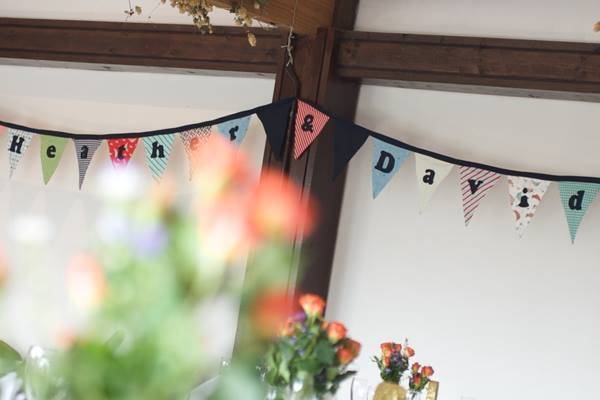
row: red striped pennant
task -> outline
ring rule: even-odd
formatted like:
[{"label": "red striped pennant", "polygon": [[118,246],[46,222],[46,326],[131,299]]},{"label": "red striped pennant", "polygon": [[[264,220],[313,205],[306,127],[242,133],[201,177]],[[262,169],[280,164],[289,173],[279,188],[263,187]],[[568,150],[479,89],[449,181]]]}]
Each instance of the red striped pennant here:
[{"label": "red striped pennant", "polygon": [[469,223],[480,202],[484,198],[488,191],[496,185],[501,177],[501,175],[491,171],[470,167],[460,166],[460,181],[463,203],[463,209],[466,227]]},{"label": "red striped pennant", "polygon": [[298,109],[296,117],[295,128],[294,157],[297,160],[302,154],[320,134],[330,118],[329,117],[313,107],[301,101],[298,101]]}]

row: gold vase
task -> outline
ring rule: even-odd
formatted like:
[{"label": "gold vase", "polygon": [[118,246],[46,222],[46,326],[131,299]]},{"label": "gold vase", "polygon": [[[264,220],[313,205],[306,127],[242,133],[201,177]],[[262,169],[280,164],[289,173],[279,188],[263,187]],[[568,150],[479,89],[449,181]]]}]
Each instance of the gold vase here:
[{"label": "gold vase", "polygon": [[399,385],[391,382],[386,382],[384,381],[377,386],[373,400],[406,400],[406,390]]}]

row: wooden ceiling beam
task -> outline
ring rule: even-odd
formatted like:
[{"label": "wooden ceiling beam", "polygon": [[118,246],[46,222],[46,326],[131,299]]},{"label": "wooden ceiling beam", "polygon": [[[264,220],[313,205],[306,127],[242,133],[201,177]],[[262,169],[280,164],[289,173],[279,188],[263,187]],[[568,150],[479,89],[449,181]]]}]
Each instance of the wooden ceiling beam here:
[{"label": "wooden ceiling beam", "polygon": [[245,29],[234,27],[216,27],[213,35],[202,35],[195,26],[187,25],[79,21],[0,18],[0,64],[35,65],[107,70],[150,71],[185,73],[239,73],[257,75],[274,75],[277,71],[282,33],[277,30],[253,29],[258,39],[256,48],[249,46]]},{"label": "wooden ceiling beam", "polygon": [[[259,9],[255,9],[250,6],[246,7],[249,15],[258,20],[266,23],[289,29],[290,24],[294,19],[294,31],[299,34],[308,35],[312,35],[316,34],[318,28],[331,26],[334,17],[335,7],[335,0],[269,0],[267,4]],[[230,9],[234,6],[240,4],[240,0],[213,0],[214,5],[223,8]],[[296,16],[292,14],[297,2]],[[250,0],[246,2],[251,4]]]},{"label": "wooden ceiling beam", "polygon": [[600,44],[463,37],[399,34],[346,31],[340,33],[339,50],[336,58],[335,73],[342,78],[357,79],[363,83],[413,88],[543,98],[549,98],[599,102],[600,98]]}]

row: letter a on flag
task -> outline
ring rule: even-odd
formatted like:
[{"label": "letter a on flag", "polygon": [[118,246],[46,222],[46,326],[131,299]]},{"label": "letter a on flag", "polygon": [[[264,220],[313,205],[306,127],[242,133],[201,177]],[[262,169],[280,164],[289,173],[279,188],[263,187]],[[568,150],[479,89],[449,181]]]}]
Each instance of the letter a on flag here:
[{"label": "letter a on flag", "polygon": [[81,190],[88,168],[93,157],[96,151],[100,145],[102,141],[98,139],[74,139],[74,144],[78,162],[79,176],[79,189]]},{"label": "letter a on flag", "polygon": [[23,155],[30,145],[33,133],[10,128],[7,130],[8,136],[7,147],[9,154],[9,169],[10,167],[9,176],[11,177],[16,169]]},{"label": "letter a on flag", "polygon": [[68,139],[54,136],[42,135],[41,138],[40,154],[44,183],[47,184],[57,168],[65,148],[66,143]]},{"label": "letter a on flag", "polygon": [[116,139],[110,139],[107,141],[108,143],[111,161],[115,167],[123,167],[127,166],[133,155],[139,142],[139,138],[118,138]]},{"label": "letter a on flag", "polygon": [[167,166],[169,157],[172,149],[172,144],[174,136],[173,134],[166,134],[164,135],[159,135],[148,137],[144,137],[143,141],[146,153],[147,164],[155,180],[160,180]]},{"label": "letter a on flag", "polygon": [[437,189],[442,181],[448,176],[455,164],[452,164],[423,155],[419,154],[416,154],[416,172],[419,189],[419,201],[420,211],[422,212]]},{"label": "letter a on flag", "polygon": [[409,156],[410,152],[403,148],[392,145],[379,139],[373,138],[372,178],[373,198],[376,198],[383,189],[400,168]]},{"label": "letter a on flag", "polygon": [[465,226],[468,226],[470,221],[479,205],[482,199],[486,196],[487,192],[497,184],[501,177],[500,175],[494,172],[472,167],[460,166],[460,181],[463,203],[463,210],[465,222]]},{"label": "letter a on flag", "polygon": [[508,176],[509,194],[511,205],[515,219],[517,233],[521,238],[525,230],[532,219],[547,190],[552,182],[524,177]]},{"label": "letter a on flag", "polygon": [[598,195],[600,188],[599,184],[579,182],[559,182],[559,188],[561,200],[564,208],[568,224],[572,242],[574,242],[580,224],[590,205]]},{"label": "letter a on flag", "polygon": [[301,101],[298,101],[298,109],[296,117],[295,129],[294,158],[298,159],[302,154],[320,134],[330,118],[329,117],[313,107]]}]

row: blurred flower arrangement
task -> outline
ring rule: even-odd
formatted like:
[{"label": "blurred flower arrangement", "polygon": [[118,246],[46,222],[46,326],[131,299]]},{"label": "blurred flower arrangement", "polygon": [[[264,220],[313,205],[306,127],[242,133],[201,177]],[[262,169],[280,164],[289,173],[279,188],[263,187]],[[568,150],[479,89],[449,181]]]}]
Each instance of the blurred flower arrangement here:
[{"label": "blurred flower arrangement", "polygon": [[412,400],[416,398],[425,388],[434,372],[430,366],[422,367],[419,363],[415,362],[410,367],[410,359],[415,355],[415,351],[408,344],[406,340],[403,347],[401,344],[390,342],[380,344],[381,352],[381,357],[374,356],[373,360],[378,366],[383,383],[378,386],[375,395],[375,400],[402,400],[406,398],[406,390],[400,386],[400,382],[406,372],[410,369],[408,398]]},{"label": "blurred flower arrangement", "polygon": [[[170,6],[177,9],[182,14],[186,14],[192,17],[194,23],[202,33],[212,33],[213,29],[210,18],[210,14],[215,7],[223,8],[223,6],[212,0],[169,0]],[[230,13],[234,14],[234,21],[237,25],[246,28],[253,26],[253,19],[249,14],[243,0],[238,1],[233,2],[229,8]],[[133,6],[129,0],[129,8],[124,12],[129,17],[144,12],[139,5]],[[262,8],[269,0],[246,0],[251,3],[253,8],[257,10]],[[252,47],[256,45],[256,36],[248,30],[247,33],[249,42]],[[166,4],[168,0],[160,0],[160,4]]]},{"label": "blurred flower arrangement", "polygon": [[272,387],[269,399],[285,399],[289,398],[304,399],[320,399],[329,394],[335,394],[342,382],[356,373],[348,370],[348,366],[359,354],[362,345],[347,336],[347,330],[344,325],[338,322],[328,322],[323,319],[324,301],[316,295],[308,294],[302,296],[299,300],[302,310],[287,321],[282,329],[278,339],[270,346],[265,362],[265,379]]},{"label": "blurred flower arrangement", "polygon": [[[277,293],[287,282],[291,242],[299,225],[309,231],[312,226],[312,213],[300,204],[300,190],[277,172],[266,171],[258,183],[242,154],[215,134],[197,153],[194,162],[196,172],[193,186],[196,193],[191,212],[174,201],[174,187],[165,181],[150,194],[140,194],[116,200],[103,219],[113,227],[99,236],[97,248],[91,253],[76,255],[68,267],[66,279],[71,302],[87,313],[88,321],[81,331],[66,331],[61,340],[63,348],[33,359],[24,358],[6,344],[0,342],[0,376],[13,392],[12,397],[0,385],[0,398],[38,400],[80,399],[93,400],[107,399],[116,400],[185,398],[194,387],[217,373],[222,357],[213,354],[201,313],[211,308],[213,299],[222,295],[241,300],[237,348],[229,367],[222,371],[213,399],[265,399],[266,388],[257,369],[279,324],[265,325],[265,318],[274,314],[267,293]],[[243,286],[234,284],[232,277],[247,255],[252,250],[251,265]],[[0,262],[0,284],[5,269]]]}]

